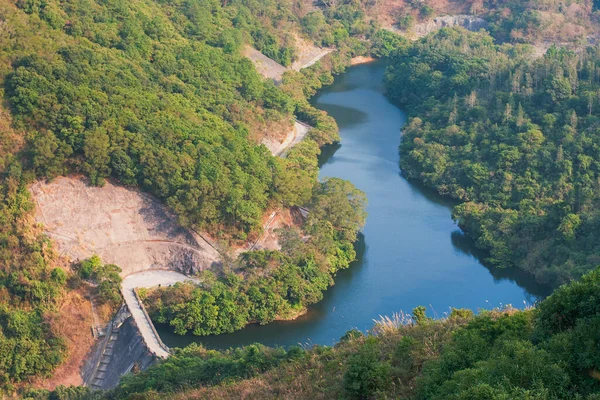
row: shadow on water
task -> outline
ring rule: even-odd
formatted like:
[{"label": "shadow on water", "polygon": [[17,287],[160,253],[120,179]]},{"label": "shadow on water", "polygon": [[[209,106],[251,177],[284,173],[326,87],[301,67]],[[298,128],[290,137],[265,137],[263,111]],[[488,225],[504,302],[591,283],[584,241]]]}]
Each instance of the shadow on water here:
[{"label": "shadow on water", "polygon": [[[535,302],[534,297],[541,300],[550,295],[553,289],[539,283],[528,273],[518,268],[499,268],[494,266],[488,261],[489,253],[476,247],[475,242],[457,227],[455,231],[451,232],[451,239],[453,247],[461,253],[470,256],[474,258],[487,269],[496,281],[505,280],[516,283],[520,287],[524,288],[528,294],[533,295],[528,297],[528,302],[532,304]],[[400,171],[400,175],[409,182],[410,187],[413,192],[422,196],[431,202],[445,207],[450,211],[461,202],[448,196],[440,195],[436,190],[426,186],[420,182],[408,179]]]},{"label": "shadow on water", "polygon": [[460,201],[449,196],[444,196],[438,193],[436,190],[429,187],[418,181],[413,180],[406,178],[402,172],[399,172],[400,176],[408,182],[411,190],[414,194],[418,194],[424,197],[430,202],[444,207],[451,211],[456,205],[460,204]]},{"label": "shadow on water", "polygon": [[341,144],[338,142],[332,144],[326,145],[321,148],[321,152],[318,158],[318,165],[320,169],[324,164],[325,164],[332,158],[336,151],[337,151],[341,148]]},{"label": "shadow on water", "polygon": [[324,104],[319,106],[321,110],[325,111],[336,120],[339,128],[343,129],[350,126],[354,126],[363,123],[367,122],[369,119],[369,115],[361,110],[355,108],[332,104]]},{"label": "shadow on water", "polygon": [[520,287],[524,288],[530,295],[528,302],[534,304],[533,296],[537,298],[537,300],[541,300],[550,295],[553,290],[549,287],[538,283],[531,275],[520,269],[516,268],[499,268],[492,265],[487,261],[489,253],[476,247],[474,241],[458,228],[450,234],[453,247],[463,254],[468,255],[473,257],[488,270],[495,280],[508,280],[515,283]]}]

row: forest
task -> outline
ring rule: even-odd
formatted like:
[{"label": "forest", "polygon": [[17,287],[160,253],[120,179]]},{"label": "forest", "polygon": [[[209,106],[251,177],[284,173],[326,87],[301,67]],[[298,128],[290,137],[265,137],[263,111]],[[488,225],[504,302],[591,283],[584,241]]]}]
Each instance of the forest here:
[{"label": "forest", "polygon": [[156,322],[170,324],[179,335],[189,331],[198,336],[233,332],[250,323],[266,324],[276,319],[293,318],[304,312],[307,306],[321,300],[325,290],[333,284],[333,278],[338,270],[347,268],[356,257],[353,244],[360,228],[364,225],[366,214],[364,210],[366,201],[364,194],[353,187],[349,182],[334,178],[330,178],[318,184],[309,204],[310,212],[302,230],[310,237],[303,240],[303,232],[296,228],[287,228],[281,235],[281,251],[262,250],[243,253],[238,265],[228,266],[227,273],[217,278],[209,271],[202,276],[202,285],[186,284],[177,284],[171,287],[152,291],[144,297],[151,317]]},{"label": "forest", "polygon": [[581,275],[599,264],[597,234],[600,228],[598,209],[600,175],[598,113],[600,106],[598,70],[600,55],[595,47],[576,52],[552,46],[543,57],[533,58],[527,45],[497,45],[487,33],[471,33],[460,30],[442,30],[410,46],[405,46],[392,56],[392,64],[387,72],[387,86],[389,97],[408,108],[412,118],[404,130],[400,147],[402,171],[410,178],[419,180],[463,202],[453,210],[454,218],[480,248],[489,251],[488,262],[499,267],[517,266],[533,275],[539,282],[557,286]]}]

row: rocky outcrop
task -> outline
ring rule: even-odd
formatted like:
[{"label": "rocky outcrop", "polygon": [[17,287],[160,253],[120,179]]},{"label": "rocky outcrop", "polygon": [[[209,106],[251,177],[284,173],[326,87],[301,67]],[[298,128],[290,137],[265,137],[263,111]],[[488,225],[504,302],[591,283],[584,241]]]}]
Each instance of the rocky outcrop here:
[{"label": "rocky outcrop", "polygon": [[471,15],[450,15],[444,16],[437,17],[425,22],[416,25],[405,34],[418,38],[423,37],[432,32],[447,27],[459,26],[471,31],[478,31],[481,29],[485,29],[489,26],[488,22],[481,18]]}]

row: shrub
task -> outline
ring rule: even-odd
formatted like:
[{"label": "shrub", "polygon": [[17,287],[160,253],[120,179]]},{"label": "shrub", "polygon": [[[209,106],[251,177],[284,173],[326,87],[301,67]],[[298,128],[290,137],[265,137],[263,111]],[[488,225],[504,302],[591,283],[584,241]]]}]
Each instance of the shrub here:
[{"label": "shrub", "polygon": [[364,346],[354,355],[348,360],[348,367],[344,375],[343,382],[344,390],[350,399],[365,399],[373,397],[378,391],[386,389],[390,382],[391,374],[391,367],[388,362],[379,361],[376,345],[376,338],[370,337],[366,341]]}]

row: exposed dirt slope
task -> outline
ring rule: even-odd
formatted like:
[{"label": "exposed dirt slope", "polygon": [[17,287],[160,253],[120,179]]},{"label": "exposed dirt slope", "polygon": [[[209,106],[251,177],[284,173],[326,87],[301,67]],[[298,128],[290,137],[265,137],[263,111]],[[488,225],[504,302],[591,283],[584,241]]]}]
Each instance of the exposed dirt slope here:
[{"label": "exposed dirt slope", "polygon": [[84,297],[87,288],[83,287],[82,289],[69,292],[60,307],[59,313],[53,316],[53,320],[49,321],[54,328],[57,334],[64,338],[68,349],[68,359],[56,369],[51,378],[38,378],[33,382],[36,387],[52,390],[59,385],[82,385],[83,381],[81,371],[87,356],[95,342],[90,331],[92,324],[92,315],[90,301]]},{"label": "exposed dirt slope", "polygon": [[296,120],[293,127],[284,138],[273,138],[267,137],[263,138],[262,142],[271,152],[275,156],[284,156],[287,151],[305,138],[311,127]]},{"label": "exposed dirt slope", "polygon": [[254,65],[256,69],[260,74],[266,78],[272,79],[277,82],[281,81],[283,74],[287,69],[283,66],[275,61],[264,55],[259,51],[249,46],[247,46],[243,51],[243,55],[251,60]]},{"label": "exposed dirt slope", "polygon": [[89,186],[83,178],[73,177],[62,177],[50,182],[38,182],[30,188],[36,201],[36,220],[44,225],[46,233],[55,240],[61,253],[70,256],[73,260],[86,258],[97,253],[105,262],[117,264],[123,269],[123,276],[150,269],[171,269],[190,274],[219,264],[219,254],[210,244],[194,233],[180,226],[175,217],[162,204],[139,191],[118,186],[108,183],[103,187]]},{"label": "exposed dirt slope", "polygon": [[297,35],[295,35],[297,58],[292,64],[290,68],[296,71],[299,71],[304,68],[307,68],[313,65],[326,55],[334,51],[332,48],[324,48],[318,47],[309,41]]}]

